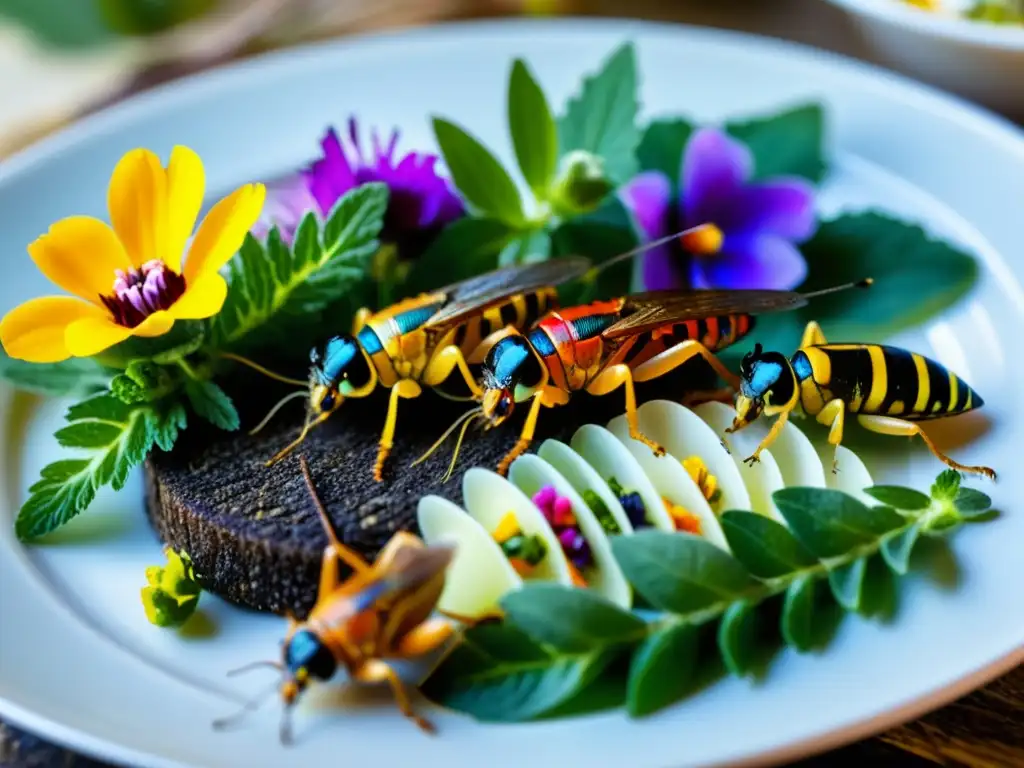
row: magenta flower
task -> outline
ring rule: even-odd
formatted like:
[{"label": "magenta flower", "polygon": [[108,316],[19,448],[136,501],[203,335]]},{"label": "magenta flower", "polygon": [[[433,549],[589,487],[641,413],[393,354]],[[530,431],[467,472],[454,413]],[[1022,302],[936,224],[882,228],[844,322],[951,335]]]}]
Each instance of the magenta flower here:
[{"label": "magenta flower", "polygon": [[349,147],[345,147],[336,131],[330,128],[321,141],[322,157],[296,175],[269,186],[265,217],[254,231],[258,235],[264,233],[275,223],[280,229],[283,237],[290,241],[305,212],[314,208],[324,217],[342,195],[357,186],[370,182],[382,182],[388,186],[390,194],[381,240],[397,246],[402,257],[415,258],[446,225],[464,214],[464,206],[449,181],[438,175],[435,169],[437,155],[412,152],[396,158],[398,131],[393,131],[386,146],[381,145],[376,131],[371,132],[372,156],[364,154],[355,118],[349,118]]},{"label": "magenta flower", "polygon": [[812,185],[799,178],[780,177],[752,184],[753,158],[748,148],[719,130],[707,128],[694,131],[684,151],[679,196],[675,202],[671,181],[657,170],[638,174],[619,191],[624,204],[633,212],[647,239],[654,240],[680,230],[710,223],[718,229],[697,236],[651,249],[643,259],[643,280],[646,290],[693,288],[741,289],[752,288],[787,290],[797,287],[806,278],[807,266],[797,246],[813,234],[816,227]]}]

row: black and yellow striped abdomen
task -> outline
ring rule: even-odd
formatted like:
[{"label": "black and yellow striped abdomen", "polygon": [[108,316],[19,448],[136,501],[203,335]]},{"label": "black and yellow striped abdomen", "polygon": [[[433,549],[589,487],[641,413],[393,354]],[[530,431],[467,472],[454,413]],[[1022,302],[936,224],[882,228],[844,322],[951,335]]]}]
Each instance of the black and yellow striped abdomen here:
[{"label": "black and yellow striped abdomen", "polygon": [[840,399],[846,403],[848,412],[869,415],[886,415],[912,421],[926,420],[960,414],[981,407],[985,401],[955,374],[937,362],[919,354],[895,347],[870,344],[826,344],[802,348],[793,356],[792,365],[800,384],[801,403],[807,413],[815,415],[832,399]]},{"label": "black and yellow striped abdomen", "polygon": [[500,304],[490,307],[471,317],[455,328],[453,343],[458,346],[468,359],[487,336],[508,326],[512,326],[521,331],[530,327],[541,317],[557,305],[557,291],[549,286],[537,290],[514,294]]}]

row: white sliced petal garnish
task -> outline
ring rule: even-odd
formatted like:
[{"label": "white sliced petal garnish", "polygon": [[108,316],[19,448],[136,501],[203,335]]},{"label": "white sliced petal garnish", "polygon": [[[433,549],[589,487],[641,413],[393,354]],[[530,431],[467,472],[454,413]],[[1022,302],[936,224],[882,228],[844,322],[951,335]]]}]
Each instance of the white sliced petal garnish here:
[{"label": "white sliced petal garnish", "polygon": [[623,533],[628,534],[633,532],[632,526],[619,501],[592,466],[570,447],[562,442],[549,438],[538,448],[538,455],[549,463],[556,471],[560,473],[581,496],[589,490],[595,493],[605,505]]},{"label": "white sliced petal garnish", "polygon": [[841,445],[835,451],[835,457],[837,461],[836,473],[831,472],[833,457],[833,448],[829,445],[824,445],[819,453],[822,463],[829,469],[826,473],[826,483],[827,487],[845,492],[869,506],[880,506],[881,502],[865,493],[863,489],[870,487],[874,484],[869,472],[861,459],[853,452]]}]

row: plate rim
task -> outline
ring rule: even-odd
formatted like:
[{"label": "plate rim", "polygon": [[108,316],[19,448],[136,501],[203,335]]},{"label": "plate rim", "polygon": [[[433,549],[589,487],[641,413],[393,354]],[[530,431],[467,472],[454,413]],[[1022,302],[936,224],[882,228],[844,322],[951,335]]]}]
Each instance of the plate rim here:
[{"label": "plate rim", "polygon": [[[168,82],[104,109],[70,125],[9,157],[0,166],[0,185],[12,183],[38,165],[53,161],[53,156],[107,130],[117,130],[167,98],[187,99],[232,87],[232,80],[250,78],[268,69],[298,67],[339,50],[385,45],[391,40],[404,38],[427,44],[477,30],[493,34],[527,32],[532,28],[560,28],[579,36],[614,32],[625,41],[638,34],[695,37],[727,47],[744,44],[768,56],[781,56],[806,60],[813,58],[839,74],[859,80],[867,88],[880,88],[916,97],[925,109],[941,109],[946,120],[958,122],[991,141],[995,140],[1024,159],[1024,131],[1008,119],[964,99],[858,59],[806,45],[757,34],[691,25],[623,18],[564,17],[556,19],[461,20],[420,27],[393,29],[280,49],[214,68],[187,79]],[[774,764],[800,756],[815,754],[864,738],[938,708],[1024,663],[1024,637],[1020,646],[968,674],[866,718],[727,764],[749,766]],[[46,740],[114,762],[128,761],[144,765],[179,766],[179,762],[119,744],[34,713],[0,696],[0,716]]]}]

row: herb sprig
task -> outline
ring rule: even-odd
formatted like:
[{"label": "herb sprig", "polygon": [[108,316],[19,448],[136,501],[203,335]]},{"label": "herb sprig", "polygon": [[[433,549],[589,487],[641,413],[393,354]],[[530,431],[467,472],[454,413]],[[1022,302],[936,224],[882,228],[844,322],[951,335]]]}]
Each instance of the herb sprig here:
[{"label": "herb sprig", "polygon": [[727,672],[739,676],[755,675],[764,656],[763,636],[769,617],[778,615],[776,639],[802,653],[825,647],[836,609],[867,615],[879,614],[888,581],[907,572],[914,547],[923,537],[947,535],[964,523],[991,519],[991,501],[984,493],[960,486],[960,476],[950,469],[939,476],[928,494],[890,485],[865,490],[885,506],[868,506],[841,491],[815,488],[788,488],[775,492],[774,501],[789,527],[754,513],[728,510],[720,518],[732,553],[691,534],[648,530],[612,537],[613,552],[631,585],[654,611],[626,611],[590,591],[553,584],[530,583],[502,598],[503,622],[466,629],[463,640],[425,682],[424,691],[432,700],[485,721],[517,721],[535,719],[556,712],[599,680],[618,692],[618,702],[635,718],[655,712],[686,696],[701,665],[705,638],[709,637]]}]

